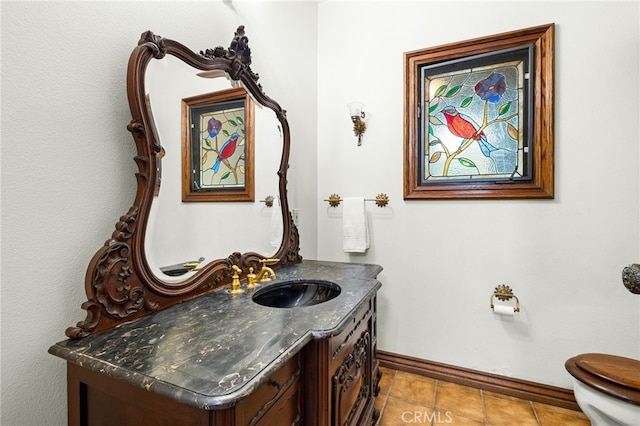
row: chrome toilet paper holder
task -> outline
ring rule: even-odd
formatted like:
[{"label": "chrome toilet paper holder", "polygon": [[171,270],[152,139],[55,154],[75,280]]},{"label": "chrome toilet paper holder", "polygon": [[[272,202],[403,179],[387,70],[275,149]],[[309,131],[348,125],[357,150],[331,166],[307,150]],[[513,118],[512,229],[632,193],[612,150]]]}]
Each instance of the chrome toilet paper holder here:
[{"label": "chrome toilet paper holder", "polygon": [[513,298],[515,301],[514,312],[519,312],[520,310],[519,303],[519,299],[514,295],[512,290],[509,286],[505,285],[500,285],[495,288],[495,292],[491,295],[490,300],[491,309],[494,310],[494,298],[498,298],[498,300],[503,301],[507,301]]}]

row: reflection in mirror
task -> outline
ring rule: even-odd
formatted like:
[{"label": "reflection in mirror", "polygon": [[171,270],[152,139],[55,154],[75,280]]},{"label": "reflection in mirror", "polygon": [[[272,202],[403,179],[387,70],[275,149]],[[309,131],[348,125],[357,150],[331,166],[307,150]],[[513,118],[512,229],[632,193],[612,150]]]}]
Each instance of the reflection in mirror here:
[{"label": "reflection in mirror", "polygon": [[191,202],[208,201],[254,201],[254,108],[252,99],[243,88],[234,88],[199,95],[182,100],[182,200]]},{"label": "reflection in mirror", "polygon": [[[257,103],[254,110],[255,142],[255,202],[182,202],[181,103],[183,99],[208,93],[224,91],[234,86],[227,75],[212,78],[171,55],[149,63],[145,76],[147,98],[163,151],[160,188],[152,203],[145,244],[147,259],[153,271],[159,278],[169,281],[181,281],[193,275],[210,260],[227,256],[231,250],[246,252],[258,252],[270,258],[280,246],[282,241],[282,221],[278,196],[278,177],[277,172],[282,151],[282,132],[278,121],[273,111]],[[267,207],[263,200],[270,195],[276,197],[273,208]],[[172,277],[178,269],[183,273]],[[160,270],[170,266],[166,273]]]}]

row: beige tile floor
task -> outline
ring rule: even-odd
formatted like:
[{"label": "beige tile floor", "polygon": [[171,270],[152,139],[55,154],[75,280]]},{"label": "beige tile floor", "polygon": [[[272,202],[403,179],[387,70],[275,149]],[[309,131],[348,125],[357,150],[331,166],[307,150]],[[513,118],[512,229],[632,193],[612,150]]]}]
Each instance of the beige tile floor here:
[{"label": "beige tile floor", "polygon": [[421,425],[518,426],[589,426],[590,422],[581,412],[516,398],[430,378],[414,374],[381,367],[383,374],[380,385],[381,390],[375,404],[382,414],[377,426]]}]

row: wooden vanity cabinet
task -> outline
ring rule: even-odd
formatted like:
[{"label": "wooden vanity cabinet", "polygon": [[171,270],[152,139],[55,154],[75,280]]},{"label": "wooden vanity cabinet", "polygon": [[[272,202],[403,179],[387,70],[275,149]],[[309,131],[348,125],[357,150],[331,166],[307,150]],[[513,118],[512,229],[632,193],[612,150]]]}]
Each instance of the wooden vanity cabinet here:
[{"label": "wooden vanity cabinet", "polygon": [[264,426],[297,425],[302,424],[302,390],[300,378],[302,370],[300,354],[296,354],[273,374],[269,379],[235,406],[222,410],[205,410],[192,407],[94,371],[82,367],[68,362],[68,426],[137,426],[141,425],[194,426],[238,426],[259,425]]},{"label": "wooden vanity cabinet", "polygon": [[255,390],[232,407],[220,410],[205,410],[192,407],[93,370],[68,362],[68,417],[70,426],[91,425],[119,426],[158,425],[203,426],[245,426],[249,425],[272,426],[292,425],[337,426],[349,425],[364,426],[375,424],[379,414],[374,407],[380,376],[376,354],[376,300],[375,296],[364,303],[340,334],[329,338],[313,340],[283,365]]},{"label": "wooden vanity cabinet", "polygon": [[116,425],[123,426],[146,425],[175,425],[194,426],[209,425],[209,412],[190,407],[176,401],[145,390],[111,377],[105,374],[85,368],[73,363],[67,362],[67,373],[68,421],[68,426],[111,426]]}]

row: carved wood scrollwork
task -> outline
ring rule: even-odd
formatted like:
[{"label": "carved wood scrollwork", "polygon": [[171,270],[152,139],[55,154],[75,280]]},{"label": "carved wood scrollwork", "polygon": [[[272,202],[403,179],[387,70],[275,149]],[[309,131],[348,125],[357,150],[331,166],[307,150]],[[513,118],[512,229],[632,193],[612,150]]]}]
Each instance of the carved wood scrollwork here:
[{"label": "carved wood scrollwork", "polygon": [[245,33],[244,26],[239,26],[235,33],[228,50],[220,46],[213,49],[208,49],[199,52],[203,56],[210,59],[219,58],[223,58],[231,61],[231,69],[229,73],[230,77],[235,80],[239,80],[241,75],[245,73],[251,77],[256,83],[259,78],[258,74],[254,73],[250,68],[251,62],[251,50],[248,45],[248,38]]},{"label": "carved wood scrollwork", "polygon": [[179,283],[166,282],[154,275],[147,261],[144,246],[146,228],[153,200],[155,183],[157,179],[157,154],[162,151],[146,101],[145,74],[148,63],[153,59],[160,59],[172,54],[198,71],[225,71],[232,79],[241,81],[257,102],[273,111],[280,123],[283,135],[283,148],[279,171],[279,193],[283,215],[283,243],[273,257],[281,259],[274,269],[300,262],[298,230],[293,222],[288,205],[286,184],[290,141],[289,128],[285,112],[276,101],[267,96],[258,82],[258,75],[251,70],[251,52],[243,26],[239,26],[228,49],[217,47],[197,54],[178,42],[164,38],[149,31],[143,33],[129,59],[127,78],[127,91],[132,118],[127,128],[131,133],[136,144],[137,154],[134,158],[137,167],[137,190],[134,204],[116,225],[111,237],[93,256],[85,277],[85,291],[88,299],[82,305],[87,317],[65,331],[69,338],[81,338],[216,289],[231,282],[233,264],[237,265],[246,271],[259,268],[259,261],[266,257],[256,253],[233,253],[226,258],[212,260],[195,275]]},{"label": "carved wood scrollwork", "polygon": [[[356,420],[356,414],[361,410],[361,404],[369,398],[371,394],[369,371],[366,367],[370,351],[371,339],[369,330],[365,330],[357,340],[351,353],[347,355],[340,366],[337,370],[332,379],[333,385],[333,398],[334,424],[339,424],[350,425]],[[345,407],[351,407],[345,417],[343,414]],[[360,385],[358,389],[354,387]]]},{"label": "carved wood scrollwork", "polygon": [[150,301],[144,288],[136,279],[131,266],[131,250],[130,241],[135,231],[138,210],[134,205],[126,215],[122,216],[117,224],[111,240],[108,240],[102,250],[98,252],[94,258],[96,267],[88,269],[93,273],[87,279],[87,292],[93,295],[97,303],[89,301],[83,305],[83,309],[91,308],[90,315],[91,319],[78,323],[77,327],[68,329],[66,334],[70,337],[83,337],[91,332],[101,318],[101,311],[105,311],[108,315],[120,318],[125,318],[143,308],[153,312],[158,306],[157,302]]},{"label": "carved wood scrollwork", "polygon": [[147,31],[142,34],[138,44],[148,46],[151,51],[154,58],[159,59],[163,58],[167,52],[167,48],[163,37],[155,34],[151,31]]},{"label": "carved wood scrollwork", "polygon": [[138,210],[135,206],[130,208],[129,212],[121,217],[115,228],[112,237],[94,257],[87,272],[86,287],[87,293],[93,295],[92,300],[85,302],[82,306],[88,313],[87,319],[78,323],[76,327],[69,327],[65,333],[69,338],[79,338],[88,336],[96,327],[102,318],[102,312],[114,318],[123,319],[141,310],[154,311],[159,307],[158,303],[148,298],[148,293],[140,282],[131,265],[131,240],[135,233]]}]

